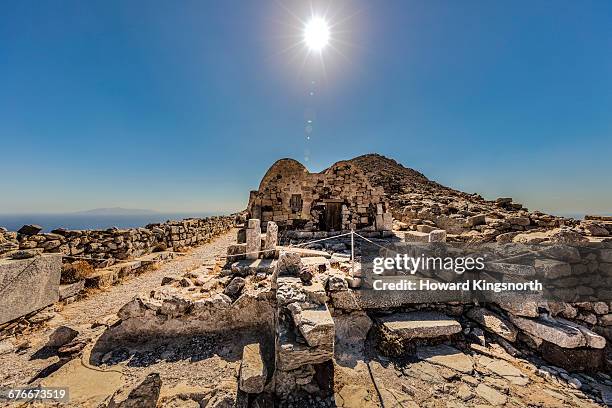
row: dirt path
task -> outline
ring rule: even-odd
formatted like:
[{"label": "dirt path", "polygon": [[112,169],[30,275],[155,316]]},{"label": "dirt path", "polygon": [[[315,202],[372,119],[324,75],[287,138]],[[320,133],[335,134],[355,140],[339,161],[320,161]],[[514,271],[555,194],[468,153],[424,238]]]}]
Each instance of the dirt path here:
[{"label": "dirt path", "polygon": [[162,265],[157,269],[149,271],[103,291],[91,295],[85,299],[67,305],[48,324],[48,328],[20,338],[18,342],[29,342],[30,347],[23,352],[6,354],[0,357],[0,387],[17,386],[23,386],[42,369],[57,361],[57,357],[41,358],[36,357],[35,353],[47,342],[49,334],[58,326],[65,325],[76,328],[88,326],[104,317],[115,313],[137,294],[159,288],[164,276],[181,276],[186,272],[207,265],[213,266],[216,259],[225,255],[227,246],[235,242],[236,230],[232,230],[208,243],[193,249]]},{"label": "dirt path", "polygon": [[217,257],[224,256],[228,245],[235,242],[236,230],[231,231],[219,237],[209,243],[195,248],[175,259],[162,265],[159,269],[144,273],[125,282],[120,285],[114,286],[104,292],[95,294],[84,300],[67,305],[60,314],[71,324],[93,323],[96,319],[116,312],[136,295],[159,287],[164,276],[178,277],[189,271],[205,265],[213,265]]}]

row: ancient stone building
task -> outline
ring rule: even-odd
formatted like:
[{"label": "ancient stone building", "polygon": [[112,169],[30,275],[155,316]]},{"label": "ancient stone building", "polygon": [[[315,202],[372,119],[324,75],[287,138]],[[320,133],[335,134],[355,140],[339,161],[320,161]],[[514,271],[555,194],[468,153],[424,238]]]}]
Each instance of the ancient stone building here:
[{"label": "ancient stone building", "polygon": [[275,221],[282,229],[317,231],[345,231],[353,229],[362,230],[392,230],[392,218],[382,187],[373,187],[362,169],[355,164],[347,161],[338,162],[320,173],[311,173],[298,161],[291,159],[282,159],[273,164],[263,178],[257,191],[251,191],[248,206],[249,217],[261,219],[263,225],[267,221]]}]

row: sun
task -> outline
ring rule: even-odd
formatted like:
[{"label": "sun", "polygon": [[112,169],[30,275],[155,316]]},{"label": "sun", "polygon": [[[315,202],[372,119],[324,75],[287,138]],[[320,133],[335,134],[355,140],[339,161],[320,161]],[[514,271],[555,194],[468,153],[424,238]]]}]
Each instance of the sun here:
[{"label": "sun", "polygon": [[314,16],[305,24],[304,31],[304,41],[307,47],[312,51],[320,52],[329,42],[330,32],[328,23],[321,17]]}]

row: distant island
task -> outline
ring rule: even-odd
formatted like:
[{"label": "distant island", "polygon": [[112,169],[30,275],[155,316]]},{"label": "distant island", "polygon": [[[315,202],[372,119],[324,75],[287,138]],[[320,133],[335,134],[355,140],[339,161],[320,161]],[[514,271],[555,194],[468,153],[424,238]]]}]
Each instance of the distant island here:
[{"label": "distant island", "polygon": [[158,212],[153,210],[147,209],[134,209],[118,207],[112,207],[108,208],[98,208],[87,210],[77,211],[70,214],[77,215],[127,215],[151,215],[158,214]]}]

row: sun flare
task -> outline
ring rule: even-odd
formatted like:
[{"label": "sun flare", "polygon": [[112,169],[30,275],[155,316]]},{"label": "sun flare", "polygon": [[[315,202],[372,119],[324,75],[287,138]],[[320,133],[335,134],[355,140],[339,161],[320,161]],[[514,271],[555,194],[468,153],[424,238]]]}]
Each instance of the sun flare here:
[{"label": "sun flare", "polygon": [[330,36],[330,32],[328,24],[323,18],[314,16],[309,22],[307,22],[304,28],[304,41],[307,47],[312,51],[320,52],[328,44]]}]

